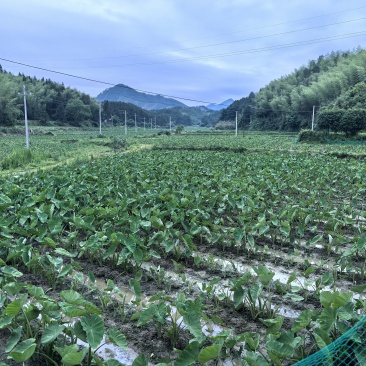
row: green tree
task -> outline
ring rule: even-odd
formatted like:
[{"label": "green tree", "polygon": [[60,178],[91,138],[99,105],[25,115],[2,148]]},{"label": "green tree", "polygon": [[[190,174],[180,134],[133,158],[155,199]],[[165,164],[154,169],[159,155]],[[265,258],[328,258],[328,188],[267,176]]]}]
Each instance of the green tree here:
[{"label": "green tree", "polygon": [[355,109],[349,109],[344,112],[341,119],[340,124],[340,130],[348,136],[352,136],[357,135],[357,133],[365,129],[366,129],[366,109],[359,109],[353,108]]},{"label": "green tree", "polygon": [[323,109],[318,113],[317,118],[317,128],[321,130],[324,130],[328,132],[331,130],[335,132],[337,132],[342,131],[341,126],[341,122],[344,112],[343,110],[339,109]]},{"label": "green tree", "polygon": [[91,113],[90,106],[84,104],[81,99],[77,98],[73,99],[70,99],[67,103],[65,110],[65,113],[67,121],[76,126],[80,126],[81,122],[88,121],[91,117]]},{"label": "green tree", "polygon": [[22,112],[19,97],[17,93],[18,89],[18,85],[8,76],[8,74],[1,73],[0,76],[0,125],[7,126],[11,126],[15,124],[18,119],[22,118],[23,113]]},{"label": "green tree", "polygon": [[184,126],[182,125],[178,125],[176,128],[175,133],[177,134],[181,134],[184,130]]},{"label": "green tree", "polygon": [[347,109],[350,108],[365,108],[366,106],[366,83],[364,82],[360,82],[353,87],[351,88],[337,99],[335,103],[338,107]]}]

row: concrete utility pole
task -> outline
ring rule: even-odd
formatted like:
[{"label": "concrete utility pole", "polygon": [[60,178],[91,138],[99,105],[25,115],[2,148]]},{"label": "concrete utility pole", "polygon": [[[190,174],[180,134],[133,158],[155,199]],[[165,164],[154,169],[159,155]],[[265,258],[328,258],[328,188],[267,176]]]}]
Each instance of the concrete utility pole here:
[{"label": "concrete utility pole", "polygon": [[155,118],[155,130],[156,128],[156,116]]},{"label": "concrete utility pole", "polygon": [[313,131],[314,130],[314,126],[315,112],[315,105],[313,105],[312,121],[311,131],[312,130]]},{"label": "concrete utility pole", "polygon": [[144,123],[143,127],[144,125],[144,132],[145,130],[145,118],[144,116],[144,120],[143,125]]},{"label": "concrete utility pole", "polygon": [[171,116],[169,118],[170,134],[172,130],[172,125]]},{"label": "concrete utility pole", "polygon": [[127,135],[127,111],[126,110],[124,111],[125,117],[125,135]]},{"label": "concrete utility pole", "polygon": [[135,112],[135,134],[137,134],[137,124],[136,117],[137,117]]},{"label": "concrete utility pole", "polygon": [[25,86],[23,83],[23,88],[24,104],[24,108],[25,122],[25,126],[26,144],[26,148],[29,149],[29,136],[28,123],[27,112],[26,95],[26,91]]},{"label": "concrete utility pole", "polygon": [[238,113],[236,110],[235,128],[235,136],[239,135],[238,134]]},{"label": "concrete utility pole", "polygon": [[151,118],[150,117],[151,129],[153,129],[153,121],[152,123],[153,119]]},{"label": "concrete utility pole", "polygon": [[99,103],[99,134],[102,135],[102,125],[101,110],[101,103]]}]

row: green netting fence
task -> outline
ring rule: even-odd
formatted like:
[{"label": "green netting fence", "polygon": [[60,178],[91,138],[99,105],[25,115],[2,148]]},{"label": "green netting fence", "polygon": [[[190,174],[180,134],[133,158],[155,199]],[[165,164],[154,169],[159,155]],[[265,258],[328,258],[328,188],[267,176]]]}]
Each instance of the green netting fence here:
[{"label": "green netting fence", "polygon": [[364,316],[356,325],[335,341],[322,349],[303,360],[300,361],[292,366],[302,366],[366,366],[366,316]]}]

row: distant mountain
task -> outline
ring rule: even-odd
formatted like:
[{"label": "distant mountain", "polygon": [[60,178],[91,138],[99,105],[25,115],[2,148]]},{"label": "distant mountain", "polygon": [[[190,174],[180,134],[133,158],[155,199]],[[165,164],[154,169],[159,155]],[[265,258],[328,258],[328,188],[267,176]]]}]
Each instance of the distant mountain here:
[{"label": "distant mountain", "polygon": [[156,110],[176,107],[178,106],[182,107],[186,107],[186,105],[176,100],[171,98],[167,98],[160,95],[153,95],[139,92],[132,88],[123,84],[119,84],[105,90],[95,98],[99,101],[117,101],[126,103],[130,103],[138,106],[146,110]]},{"label": "distant mountain", "polygon": [[218,104],[212,103],[207,105],[207,107],[208,109],[218,111],[222,109],[226,108],[231,105],[234,101],[234,100],[230,98],[230,99],[227,100],[223,102]]}]

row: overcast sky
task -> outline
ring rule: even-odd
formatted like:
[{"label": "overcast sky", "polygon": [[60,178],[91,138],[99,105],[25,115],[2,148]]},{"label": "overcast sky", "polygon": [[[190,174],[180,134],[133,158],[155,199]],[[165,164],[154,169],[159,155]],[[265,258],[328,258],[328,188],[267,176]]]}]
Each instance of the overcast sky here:
[{"label": "overcast sky", "polygon": [[310,60],[337,50],[351,50],[359,46],[366,48],[366,4],[363,0],[333,1],[327,0],[112,0],[0,0],[1,17],[0,28],[0,63],[6,71],[51,79],[95,96],[104,90],[108,85],[57,74],[11,63],[4,59],[113,84],[122,83],[136,89],[198,101],[179,100],[188,105],[203,105],[202,101],[219,103],[229,98],[238,99],[258,90],[274,79],[289,74]]}]

